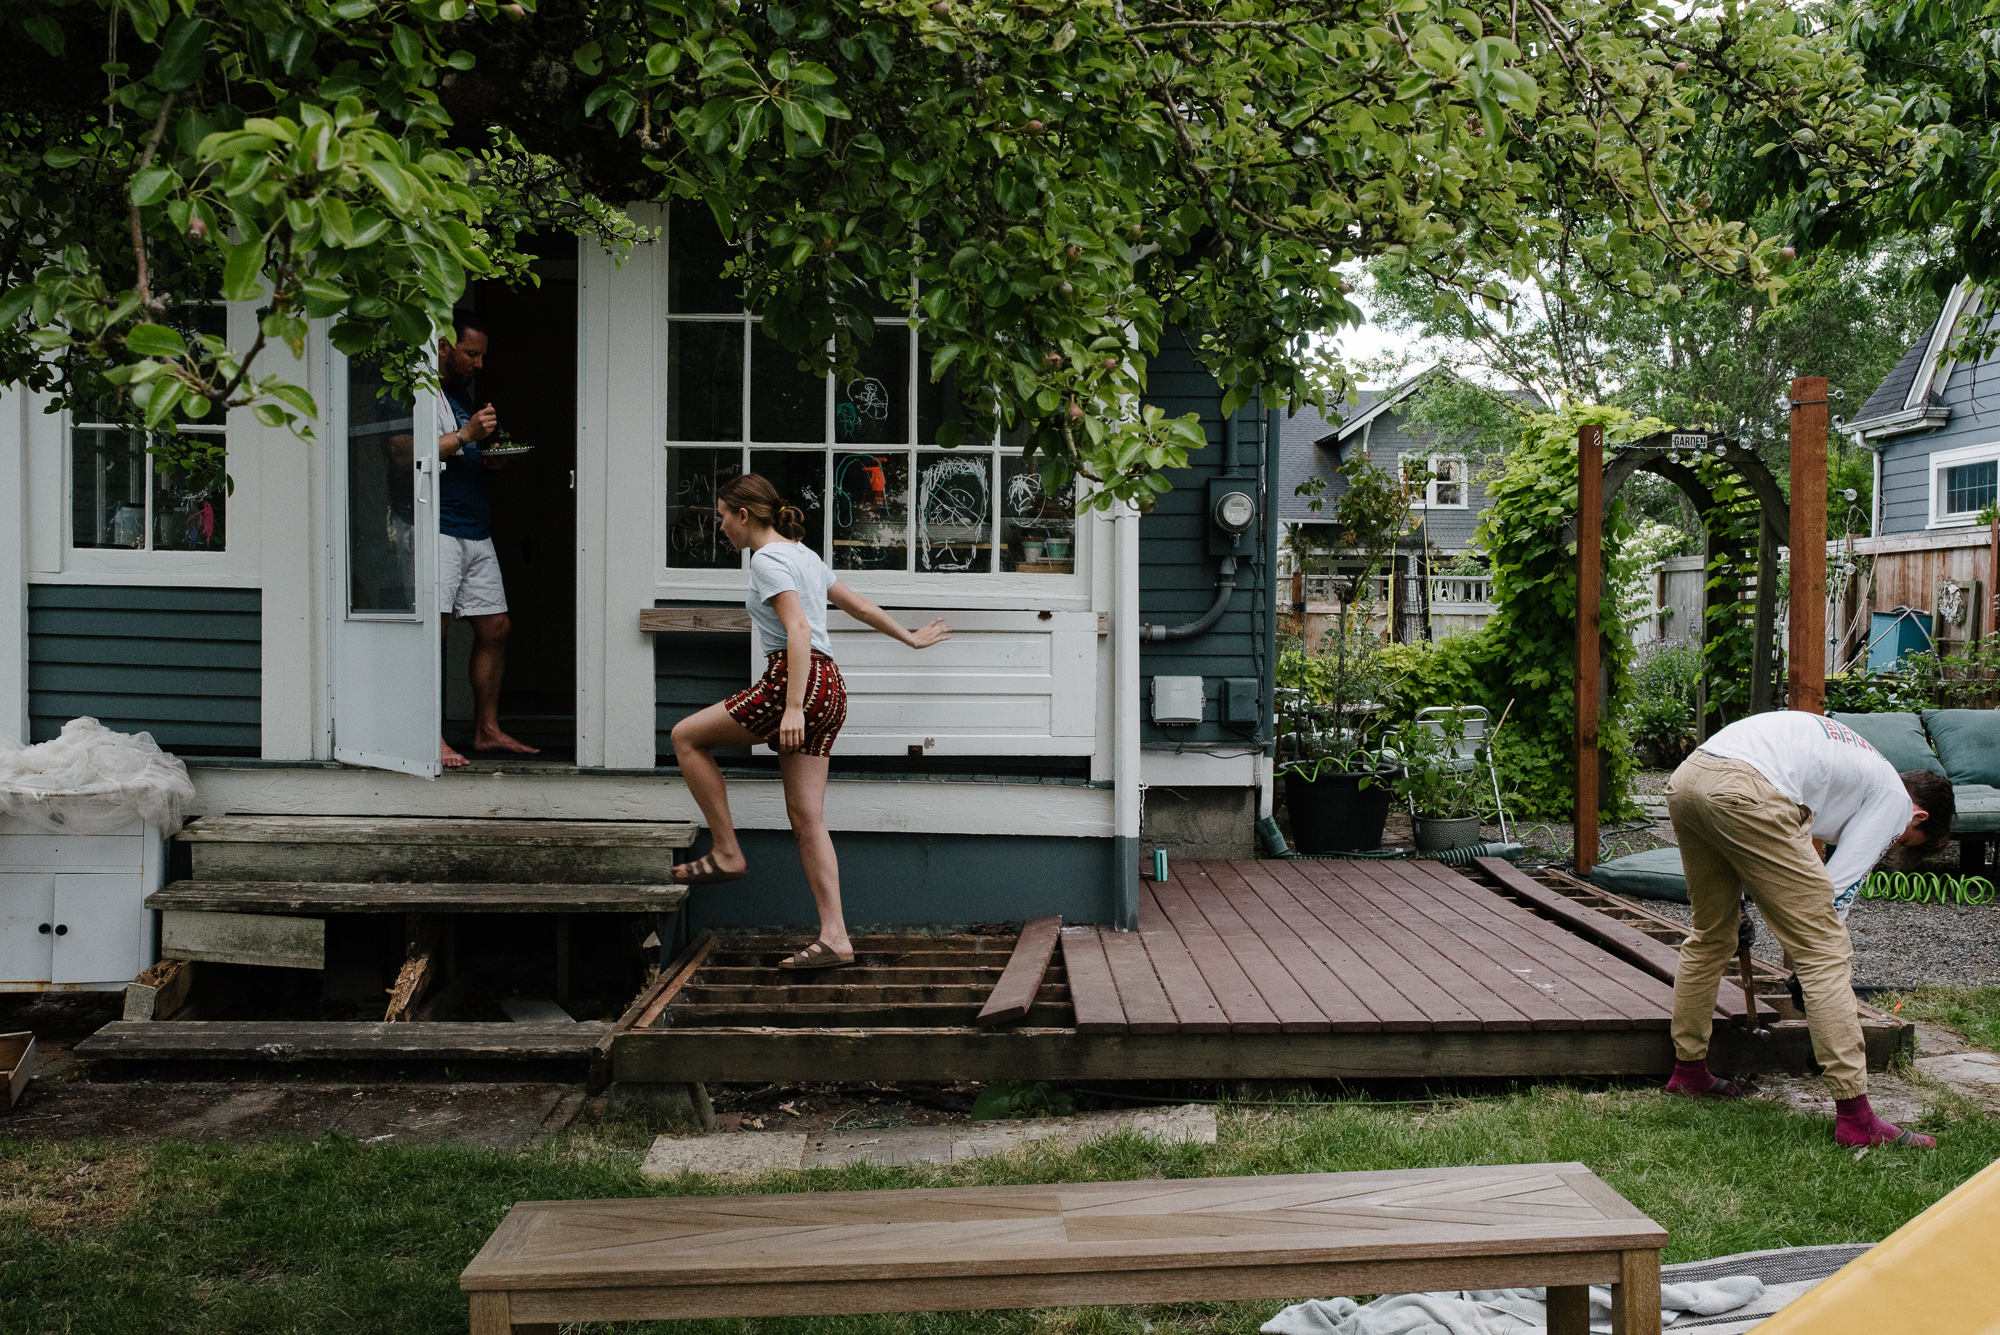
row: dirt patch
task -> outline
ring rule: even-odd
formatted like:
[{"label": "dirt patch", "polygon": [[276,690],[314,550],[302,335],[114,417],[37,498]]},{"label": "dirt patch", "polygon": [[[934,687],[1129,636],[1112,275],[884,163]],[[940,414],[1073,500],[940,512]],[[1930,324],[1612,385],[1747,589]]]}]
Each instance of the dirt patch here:
[{"label": "dirt patch", "polygon": [[51,1149],[0,1156],[0,1221],[25,1224],[39,1232],[65,1238],[78,1231],[96,1231],[127,1218],[139,1209],[144,1171],[139,1153],[127,1149],[98,1153]]},{"label": "dirt patch", "polygon": [[777,1086],[711,1086],[718,1132],[757,1131],[804,1133],[811,1136],[833,1133],[913,1127],[970,1125],[969,1108],[978,1091],[978,1085],[946,1086],[921,1102],[895,1085],[873,1084],[860,1085],[800,1084]]}]

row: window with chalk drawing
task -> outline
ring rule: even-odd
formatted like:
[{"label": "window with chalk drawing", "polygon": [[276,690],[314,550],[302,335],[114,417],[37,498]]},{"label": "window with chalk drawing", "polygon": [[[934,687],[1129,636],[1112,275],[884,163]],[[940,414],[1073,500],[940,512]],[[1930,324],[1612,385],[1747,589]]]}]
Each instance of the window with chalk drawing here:
[{"label": "window with chalk drawing", "polygon": [[935,445],[939,426],[963,416],[950,385],[932,385],[924,368],[927,351],[904,315],[884,308],[855,375],[814,376],[799,370],[797,358],[763,333],[721,271],[733,253],[701,206],[678,204],[670,211],[667,240],[666,565],[676,569],[736,568],[742,560],[717,531],[713,511],[716,489],[746,469],[767,477],[805,516],[807,543],[837,570],[954,574],[1066,575],[1076,573],[1074,487],[1051,495],[1020,455],[1021,433],[1004,433],[946,450]]}]

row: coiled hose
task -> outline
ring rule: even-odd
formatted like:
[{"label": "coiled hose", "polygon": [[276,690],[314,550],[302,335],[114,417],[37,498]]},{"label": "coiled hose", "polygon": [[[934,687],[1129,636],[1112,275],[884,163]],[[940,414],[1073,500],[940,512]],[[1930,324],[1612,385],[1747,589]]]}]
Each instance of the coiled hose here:
[{"label": "coiled hose", "polygon": [[1978,876],[1952,876],[1933,873],[1912,873],[1877,871],[1869,877],[1861,892],[1861,898],[1893,900],[1898,902],[1979,905],[1991,904],[2000,893],[1992,881]]}]

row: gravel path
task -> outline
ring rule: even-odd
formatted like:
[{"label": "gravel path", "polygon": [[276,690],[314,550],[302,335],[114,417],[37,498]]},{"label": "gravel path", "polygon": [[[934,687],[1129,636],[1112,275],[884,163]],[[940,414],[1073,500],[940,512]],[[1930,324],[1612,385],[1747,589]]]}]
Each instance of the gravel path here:
[{"label": "gravel path", "polygon": [[[1962,906],[1861,900],[1850,913],[1849,928],[1854,942],[1853,981],[1856,987],[1907,987],[1941,985],[2000,985],[2000,905]],[[1632,903],[1684,923],[1692,923],[1690,906],[1671,901],[1633,899]],[[1756,954],[1776,962],[1783,953],[1760,916]]]}]

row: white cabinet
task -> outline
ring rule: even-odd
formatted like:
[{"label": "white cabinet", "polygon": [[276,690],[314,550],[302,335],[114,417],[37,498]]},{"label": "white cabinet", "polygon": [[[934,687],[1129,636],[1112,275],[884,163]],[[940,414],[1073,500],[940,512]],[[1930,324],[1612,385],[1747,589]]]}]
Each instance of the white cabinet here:
[{"label": "white cabinet", "polygon": [[153,960],[153,914],[144,907],[144,898],[163,883],[166,843],[161,833],[137,821],[113,835],[54,835],[10,818],[0,818],[0,992],[55,990],[110,990],[121,987]]}]

